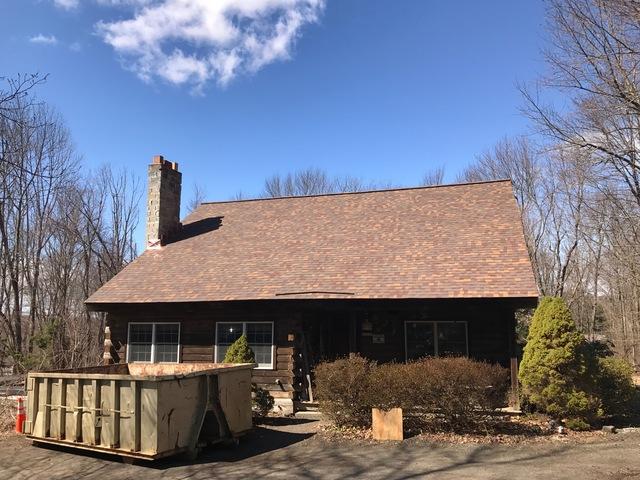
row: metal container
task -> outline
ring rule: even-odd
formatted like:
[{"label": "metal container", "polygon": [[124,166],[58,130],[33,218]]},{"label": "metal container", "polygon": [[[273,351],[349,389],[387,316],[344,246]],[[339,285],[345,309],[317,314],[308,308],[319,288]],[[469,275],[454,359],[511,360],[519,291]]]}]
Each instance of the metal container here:
[{"label": "metal container", "polygon": [[28,373],[27,382],[27,416],[23,432],[37,442],[50,443],[150,460],[185,452],[195,457],[201,445],[228,440],[233,441],[252,427],[251,396],[251,370],[256,364],[153,364],[131,363],[67,370]]}]

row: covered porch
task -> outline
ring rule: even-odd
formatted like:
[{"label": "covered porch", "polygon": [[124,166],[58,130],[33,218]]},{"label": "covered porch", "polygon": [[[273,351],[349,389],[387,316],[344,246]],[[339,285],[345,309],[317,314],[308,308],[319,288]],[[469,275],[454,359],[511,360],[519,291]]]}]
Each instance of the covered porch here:
[{"label": "covered porch", "polygon": [[256,354],[259,367],[253,371],[253,381],[270,389],[277,398],[309,400],[314,368],[319,362],[358,353],[377,362],[402,362],[426,356],[449,355],[463,355],[511,368],[514,385],[517,380],[515,313],[517,309],[535,306],[535,299],[384,299],[374,300],[324,299],[287,300],[114,305],[107,307],[107,322],[111,336],[107,354],[112,362],[139,361],[222,362],[227,347],[244,332]]}]

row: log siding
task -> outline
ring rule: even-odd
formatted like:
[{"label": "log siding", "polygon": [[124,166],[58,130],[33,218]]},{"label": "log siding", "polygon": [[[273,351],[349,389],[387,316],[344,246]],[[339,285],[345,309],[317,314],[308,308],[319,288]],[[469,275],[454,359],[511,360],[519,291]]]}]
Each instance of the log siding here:
[{"label": "log siding", "polygon": [[[111,329],[112,355],[114,363],[125,362],[129,322],[180,322],[180,362],[214,362],[216,327],[217,322],[273,322],[273,369],[253,369],[252,381],[269,389],[275,398],[295,398],[304,394],[307,384],[304,357],[311,371],[316,362],[358,352],[364,356],[381,362],[405,361],[405,322],[410,321],[464,321],[467,325],[469,357],[509,366],[514,353],[515,326],[514,315],[516,308],[534,306],[526,299],[519,301],[495,299],[473,300],[435,300],[324,301],[287,301],[211,302],[177,304],[111,305],[107,311],[107,325]],[[384,340],[376,344],[363,325]]]}]

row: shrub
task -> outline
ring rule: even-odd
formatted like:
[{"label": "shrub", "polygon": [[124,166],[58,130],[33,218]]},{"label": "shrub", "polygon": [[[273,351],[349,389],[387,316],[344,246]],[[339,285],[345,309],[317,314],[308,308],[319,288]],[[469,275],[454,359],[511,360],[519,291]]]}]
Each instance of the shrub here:
[{"label": "shrub", "polygon": [[568,428],[575,431],[586,431],[591,429],[591,425],[584,420],[579,418],[571,418],[566,420],[565,425]]},{"label": "shrub", "polygon": [[315,371],[316,389],[321,409],[328,418],[338,425],[347,426],[369,426],[371,421],[371,407],[386,409],[400,407],[421,423],[437,421],[439,427],[443,425],[453,429],[475,425],[485,419],[487,411],[504,405],[508,382],[508,372],[500,366],[474,361],[466,358],[431,358],[405,364],[378,364],[356,356],[318,365]]},{"label": "shrub", "polygon": [[359,356],[352,356],[348,358],[339,359],[333,362],[325,362],[316,366],[315,371],[316,393],[320,407],[324,414],[337,425],[343,426],[365,426],[370,425],[371,419],[370,384],[370,373],[376,364]]},{"label": "shrub", "polygon": [[585,352],[585,342],[583,337],[577,330],[570,312],[562,299],[548,297],[541,300],[532,320],[522,362],[520,368],[519,376],[522,387],[523,403],[557,419],[565,418],[580,419],[588,423],[596,419],[600,413],[600,401],[594,393],[593,378],[588,357]]},{"label": "shrub", "polygon": [[487,412],[505,405],[508,386],[508,371],[500,366],[476,361],[461,357],[427,359],[414,364],[418,372],[416,376],[424,379],[428,392],[423,388],[422,394],[429,397],[426,404],[431,410],[440,414],[448,426],[454,429],[471,426],[479,423],[485,419]]},{"label": "shrub", "polygon": [[405,364],[389,363],[391,364],[374,365],[369,372],[368,385],[368,390],[366,394],[366,400],[370,407],[380,408],[387,410],[391,408],[399,407],[405,409],[414,408],[417,399],[421,396],[420,384],[416,380],[414,373],[414,369],[411,364]]},{"label": "shrub", "polygon": [[606,415],[615,416],[623,416],[627,415],[636,394],[636,391],[632,376],[634,372],[633,367],[624,359],[609,356],[602,358],[597,358],[598,365],[597,380],[597,388],[602,403],[602,407]]},{"label": "shrub", "polygon": [[256,416],[263,417],[267,415],[272,409],[274,405],[274,399],[272,395],[265,389],[257,386],[256,384],[252,384],[252,391],[253,395],[252,404],[252,409]]},{"label": "shrub", "polygon": [[255,354],[249,346],[247,339],[245,335],[241,335],[233,344],[231,344],[225,354],[223,363],[255,363]]}]

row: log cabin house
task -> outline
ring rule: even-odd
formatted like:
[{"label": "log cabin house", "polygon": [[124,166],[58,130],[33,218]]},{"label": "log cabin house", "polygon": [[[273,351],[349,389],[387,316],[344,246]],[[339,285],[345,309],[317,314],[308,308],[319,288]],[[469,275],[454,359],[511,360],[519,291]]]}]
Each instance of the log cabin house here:
[{"label": "log cabin house", "polygon": [[221,362],[229,345],[244,332],[255,353],[258,366],[253,373],[253,381],[270,389],[279,409],[291,413],[295,401],[312,399],[313,367],[319,361],[356,353],[383,362],[408,360],[431,355],[464,355],[512,367],[512,382],[517,371],[515,341],[515,310],[536,306],[538,293],[524,238],[519,210],[509,180],[349,193],[203,203],[180,223],[181,174],[176,164],[157,156],[149,167],[146,251],[85,301],[90,310],[105,312],[109,334],[105,342],[105,362]]}]

